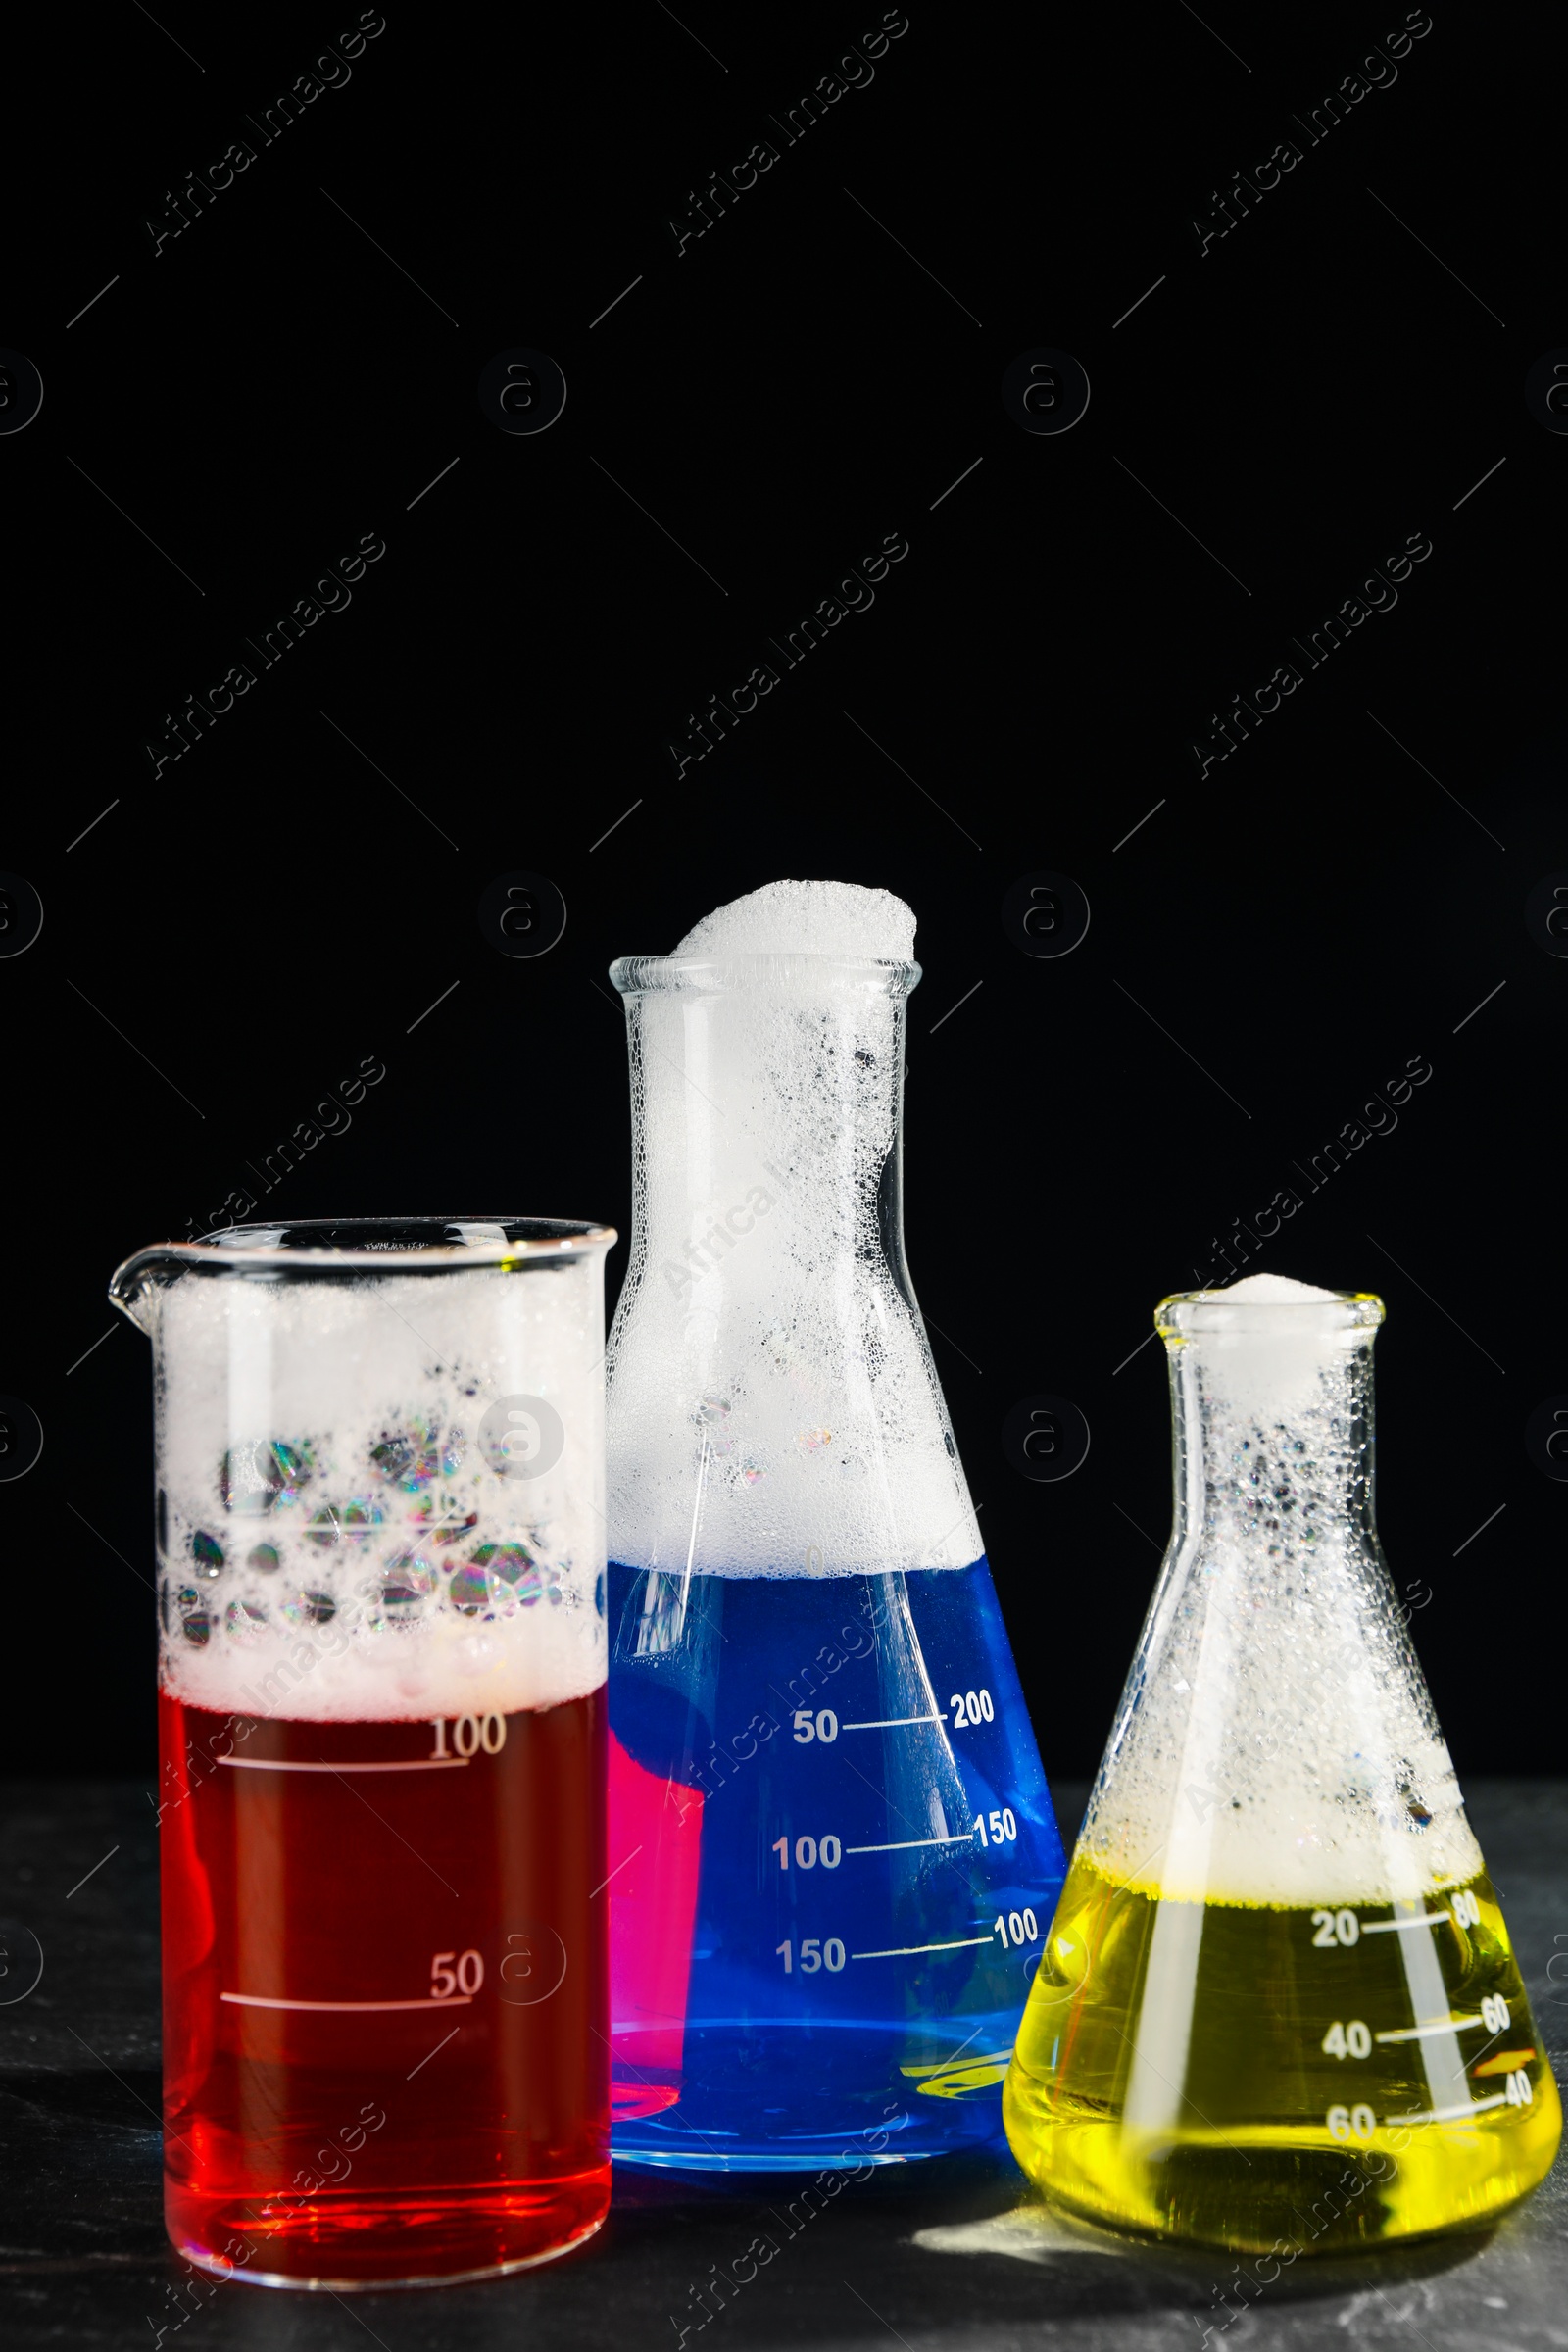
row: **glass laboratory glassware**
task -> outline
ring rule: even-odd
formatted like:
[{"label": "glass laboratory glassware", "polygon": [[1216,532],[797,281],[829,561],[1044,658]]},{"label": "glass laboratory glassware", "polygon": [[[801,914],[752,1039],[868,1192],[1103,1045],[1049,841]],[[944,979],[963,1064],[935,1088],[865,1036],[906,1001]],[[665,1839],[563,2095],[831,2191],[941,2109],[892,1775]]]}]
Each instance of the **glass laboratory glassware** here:
[{"label": "glass laboratory glassware", "polygon": [[171,2239],[195,2264],[262,2283],[338,2289],[482,2276],[549,2259],[597,2230],[609,2200],[604,1806],[603,1262],[613,1233],[588,1224],[475,1219],[239,1226],[196,1244],[151,1248],[119,1268],[110,1296],[155,1343],[166,2212]]},{"label": "glass laboratory glassware", "polygon": [[634,1107],[636,1197],[631,1263],[609,1347],[612,2100],[616,2160],[707,2170],[782,2170],[906,2161],[1000,2137],[1000,2082],[1065,1864],[1031,1727],[903,1251],[900,1145],[905,1007],[918,965],[816,954],[628,958],[611,973],[627,1002]]},{"label": "glass laboratory glassware", "polygon": [[1175,1435],[1174,1531],[1027,2009],[1004,2097],[1008,2137],[1024,2171],[1064,2206],[1117,2227],[1275,2255],[1340,2250],[1479,2225],[1524,2195],[1546,2173],[1561,2133],[1558,2093],[1374,1528],[1371,1349],[1382,1301],[1256,1279],[1163,1300],[1155,1318],[1169,1353]]}]

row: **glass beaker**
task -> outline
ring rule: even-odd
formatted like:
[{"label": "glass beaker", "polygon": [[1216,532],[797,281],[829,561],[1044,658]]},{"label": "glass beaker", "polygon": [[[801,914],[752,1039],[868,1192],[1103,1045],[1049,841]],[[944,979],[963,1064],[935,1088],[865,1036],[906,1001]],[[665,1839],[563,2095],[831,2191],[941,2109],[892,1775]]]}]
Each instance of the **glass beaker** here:
[{"label": "glass beaker", "polygon": [[1029,1977],[1065,1867],[1048,1790],[903,1251],[900,1144],[905,1010],[917,964],[811,954],[628,958],[611,972],[627,1004],[634,1106],[635,1206],[632,1261],[610,1342],[611,1830],[614,2149],[617,2159],[705,2170],[804,2169],[914,2159],[1000,2136],[1000,2089]]},{"label": "glass beaker", "polygon": [[1560,2136],[1560,2107],[1505,1929],[1376,1536],[1373,1513],[1372,1345],[1382,1301],[1255,1276],[1230,1289],[1166,1298],[1155,1317],[1169,1353],[1175,1433],[1174,1531],[1021,2029],[1004,2099],[1008,2135],[1020,2164],[1053,2198],[1115,2226],[1286,2258],[1476,2226],[1523,2195],[1545,2174]]},{"label": "glass beaker", "polygon": [[603,1265],[612,1231],[557,1221],[318,1221],[232,1228],[202,1243],[146,1250],[117,1271],[110,1296],[155,1342],[166,2218],[172,2243],[195,2264],[264,2283],[337,2289],[485,2275],[545,2260],[597,2230],[609,2198],[604,1799]]}]

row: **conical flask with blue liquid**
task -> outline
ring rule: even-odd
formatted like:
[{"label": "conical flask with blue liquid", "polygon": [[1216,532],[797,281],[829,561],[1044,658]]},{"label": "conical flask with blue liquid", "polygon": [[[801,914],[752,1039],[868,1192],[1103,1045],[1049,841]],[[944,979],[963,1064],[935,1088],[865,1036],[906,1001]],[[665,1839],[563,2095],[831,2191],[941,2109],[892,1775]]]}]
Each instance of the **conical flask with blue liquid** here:
[{"label": "conical flask with blue liquid", "polygon": [[614,2152],[621,2161],[703,2170],[812,2170],[931,2156],[999,2137],[1001,2082],[1065,1869],[1050,1796],[902,1248],[901,1123],[906,998],[918,979],[911,914],[890,895],[834,884],[775,884],[710,916],[671,956],[627,958],[612,967],[629,1022],[636,1189],[631,1263],[610,1343],[611,1864]]}]

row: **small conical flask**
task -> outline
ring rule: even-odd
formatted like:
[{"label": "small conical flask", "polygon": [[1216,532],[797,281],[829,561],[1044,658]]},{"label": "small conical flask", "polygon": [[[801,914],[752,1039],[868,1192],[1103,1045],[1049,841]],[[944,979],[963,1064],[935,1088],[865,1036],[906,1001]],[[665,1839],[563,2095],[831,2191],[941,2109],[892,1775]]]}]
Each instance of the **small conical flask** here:
[{"label": "small conical flask", "polygon": [[[610,1343],[611,1833],[614,2151],[618,2160],[704,2170],[792,2170],[905,2161],[1001,2137],[1001,2083],[1064,1866],[1046,1783],[903,1251],[900,1149],[905,1005],[919,967],[904,956],[832,953],[683,953],[615,964],[631,1035],[636,1184],[632,1261]],[[897,907],[884,894],[786,884],[808,893]]]},{"label": "small conical flask", "polygon": [[1561,2132],[1558,2093],[1374,1529],[1371,1352],[1382,1301],[1256,1275],[1230,1288],[1166,1298],[1155,1318],[1169,1352],[1175,1432],[1174,1532],[1021,2029],[1004,2098],[1008,2137],[1024,2171],[1064,2206],[1114,2226],[1287,2258],[1476,2226],[1528,2192],[1547,2171]]}]

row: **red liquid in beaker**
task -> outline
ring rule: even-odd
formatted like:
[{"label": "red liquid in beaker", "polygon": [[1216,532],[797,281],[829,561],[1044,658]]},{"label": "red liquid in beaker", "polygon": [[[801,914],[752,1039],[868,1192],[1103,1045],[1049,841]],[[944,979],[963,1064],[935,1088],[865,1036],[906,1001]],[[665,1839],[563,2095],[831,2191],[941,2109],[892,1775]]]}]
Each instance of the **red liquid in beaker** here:
[{"label": "red liquid in beaker", "polygon": [[449,2278],[539,2262],[592,2233],[610,2199],[605,1820],[606,1711],[604,1690],[539,1710],[417,1721],[312,1722],[220,1714],[161,1695],[166,2214],[172,2240],[194,2263],[274,2281],[331,2286]]}]

